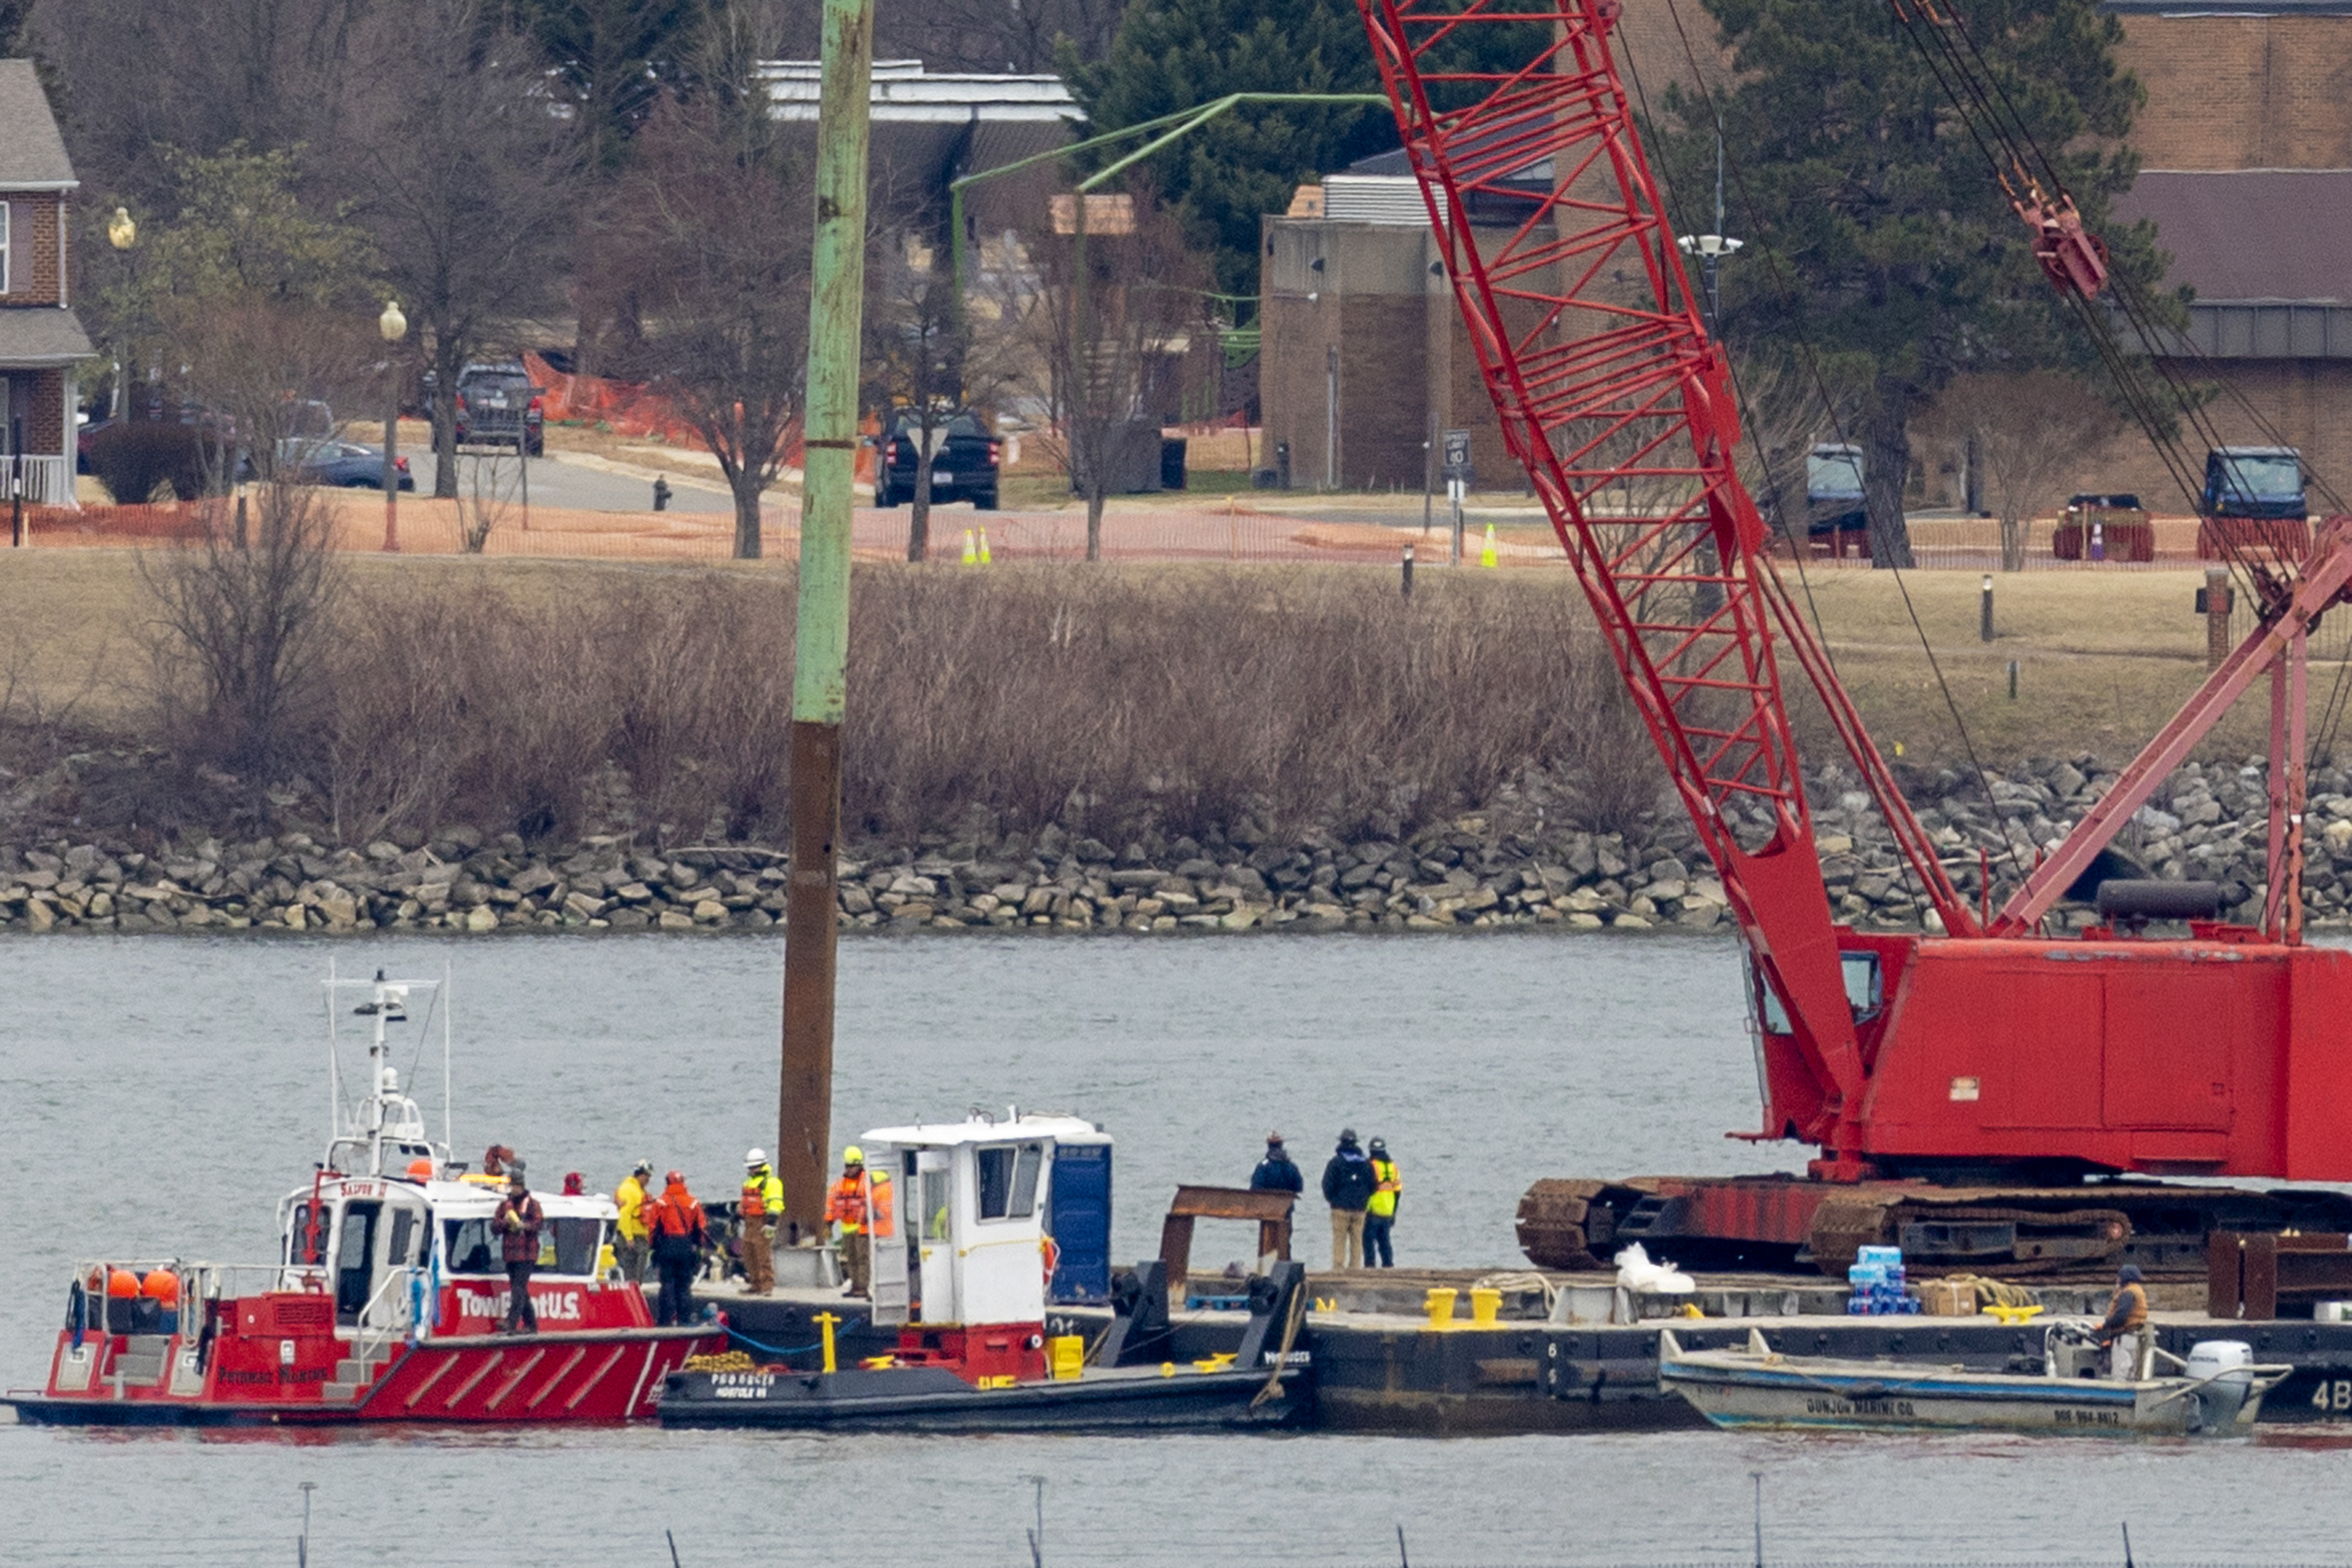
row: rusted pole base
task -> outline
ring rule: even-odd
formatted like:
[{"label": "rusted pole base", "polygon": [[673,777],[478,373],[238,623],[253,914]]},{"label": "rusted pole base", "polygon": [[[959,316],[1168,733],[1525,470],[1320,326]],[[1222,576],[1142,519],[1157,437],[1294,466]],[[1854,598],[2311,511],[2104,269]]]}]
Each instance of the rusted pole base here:
[{"label": "rusted pole base", "polygon": [[791,727],[792,855],[788,885],[782,1031],[776,1170],[783,1187],[787,1238],[823,1234],[825,1179],[830,1168],[830,1107],[834,1043],[839,821],[841,789],[841,730],[835,724],[796,720]]}]

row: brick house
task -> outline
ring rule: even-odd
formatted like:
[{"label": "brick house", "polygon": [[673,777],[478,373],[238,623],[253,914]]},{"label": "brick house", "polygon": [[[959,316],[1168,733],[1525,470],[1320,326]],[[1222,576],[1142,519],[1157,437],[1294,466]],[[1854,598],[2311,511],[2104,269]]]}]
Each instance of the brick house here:
[{"label": "brick house", "polygon": [[20,484],[27,499],[67,506],[73,502],[78,362],[92,355],[91,343],[69,305],[68,200],[79,184],[32,61],[0,58],[0,496]]}]

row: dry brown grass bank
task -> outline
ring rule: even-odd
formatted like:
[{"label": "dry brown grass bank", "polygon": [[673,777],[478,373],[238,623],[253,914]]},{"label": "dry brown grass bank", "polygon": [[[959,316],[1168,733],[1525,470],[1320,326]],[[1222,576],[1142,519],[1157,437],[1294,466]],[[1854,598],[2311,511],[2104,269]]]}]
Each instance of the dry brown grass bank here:
[{"label": "dry brown grass bank", "polygon": [[[1153,825],[1170,837],[1262,814],[1267,825],[1391,831],[1490,800],[1531,767],[1589,779],[1581,814],[1622,820],[1640,809],[1658,774],[1566,574],[1423,572],[1415,601],[1400,603],[1391,573],[1364,570],[1203,567],[859,568],[853,629],[847,806],[858,831],[897,837],[952,827],[975,804],[1008,831],[1056,820],[1108,838]],[[398,823],[567,833],[615,819],[689,836],[781,832],[791,655],[790,568],[354,557],[322,723],[299,738],[305,778],[330,828],[354,839]],[[2127,756],[2201,679],[2202,625],[2188,611],[2195,573],[2032,574],[1999,580],[2000,640],[1978,643],[1974,574],[1916,573],[1908,583],[1981,757],[1998,765],[2037,754]],[[152,744],[155,685],[142,631],[152,613],[125,552],[0,554],[0,684],[18,770],[91,737]],[[1814,596],[1844,674],[1884,749],[1929,766],[1958,760],[1961,750],[1891,578],[1851,571],[1815,578]],[[149,822],[216,809],[152,768],[133,801]],[[2221,731],[2208,754],[2235,757],[2259,747],[2264,714],[2253,701]],[[1811,759],[1827,758],[1825,733],[1800,708]],[[2019,699],[2005,695],[2010,659],[2021,664]],[[2315,708],[2334,674],[2324,665],[2314,679]]]}]

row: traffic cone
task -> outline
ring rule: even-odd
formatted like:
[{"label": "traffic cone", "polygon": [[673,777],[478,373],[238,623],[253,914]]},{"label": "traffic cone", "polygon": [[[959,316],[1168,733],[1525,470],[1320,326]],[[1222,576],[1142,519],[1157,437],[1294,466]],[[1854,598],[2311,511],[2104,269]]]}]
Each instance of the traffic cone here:
[{"label": "traffic cone", "polygon": [[979,559],[976,549],[973,531],[966,528],[963,533],[963,545],[961,558],[962,564],[969,566],[976,565]]},{"label": "traffic cone", "polygon": [[1497,549],[1494,524],[1490,523],[1486,526],[1479,564],[1484,568],[1498,568]]},{"label": "traffic cone", "polygon": [[978,530],[978,563],[983,567],[992,564],[987,535],[984,528]]}]

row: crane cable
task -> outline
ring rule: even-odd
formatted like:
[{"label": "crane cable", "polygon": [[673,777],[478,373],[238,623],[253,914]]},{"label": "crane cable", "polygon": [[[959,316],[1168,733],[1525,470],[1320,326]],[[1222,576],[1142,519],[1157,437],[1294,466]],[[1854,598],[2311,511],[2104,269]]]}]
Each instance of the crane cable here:
[{"label": "crane cable", "polygon": [[[1984,766],[1912,599],[1901,567],[1889,560],[1885,567],[1892,573],[1909,620],[1921,646],[1991,822],[1999,829],[2004,856],[2021,871],[2030,869],[2030,855],[2021,853],[2000,810]],[[1793,334],[1801,361],[1840,444],[1847,444],[1847,433],[1804,322],[1804,298],[1787,271],[1786,262],[1774,246],[1759,246],[1772,270],[1783,298],[1792,306],[1798,318]],[[1720,104],[1706,78],[1675,0],[1666,3],[1698,93],[1719,135],[1726,129]],[[1780,520],[1791,541],[1791,551],[1825,659],[1829,658],[1827,632],[1822,624],[1803,563],[1809,549],[1810,517],[1806,540],[1788,529],[1785,516]],[[1754,233],[1759,235],[1769,233],[1740,163],[1731,154],[1726,141],[1725,162]],[[1744,390],[1738,393],[1752,439],[1768,468],[1759,426],[1748,411]],[[1651,113],[1630,49],[1625,54],[1627,68],[1643,105],[1644,118]],[[1922,897],[1930,891],[1922,885]]]},{"label": "crane cable", "polygon": [[[2179,335],[2168,346],[2138,280],[2110,271],[2109,277],[2116,308],[2132,328],[2149,370],[2163,382],[2169,404],[2203,437],[2209,451],[2225,450],[2229,444],[2205,408],[2205,401],[2184,385],[2168,362],[2178,357],[2209,363],[2211,358],[2193,339]],[[2018,141],[2039,162],[2053,189],[2066,196],[2064,183],[1978,44],[1966,16],[1947,3],[1951,29],[1976,65],[1971,71],[1940,26],[1929,26],[1983,113],[1994,121],[1994,132],[2018,162]],[[2167,420],[2155,419],[2142,378],[2129,370],[2129,358],[2095,304],[2074,290],[2063,290],[2089,330],[2120,390],[2200,515],[2203,510],[2202,486],[2186,481],[2185,473],[2196,471]],[[2207,537],[2225,556],[2232,575],[2245,587],[2257,613],[2275,602],[2284,585],[2280,571],[2250,559],[2232,534],[2216,530]],[[2352,698],[2352,660],[2338,660],[2321,721],[2306,743],[2306,765],[2328,755]],[[2210,379],[2273,446],[2288,447],[2284,435],[2229,376],[2214,373]],[[2309,482],[2338,514],[2348,509],[2325,476],[2305,465]],[[1892,6],[1931,66],[1936,60],[1898,0]],[[2017,129],[2013,137],[1982,89],[1987,82]],[[1966,107],[1947,81],[1945,89],[1966,116]],[[1971,123],[1970,135],[1984,151],[1983,140]],[[1924,12],[1934,0],[1917,0]]]}]

